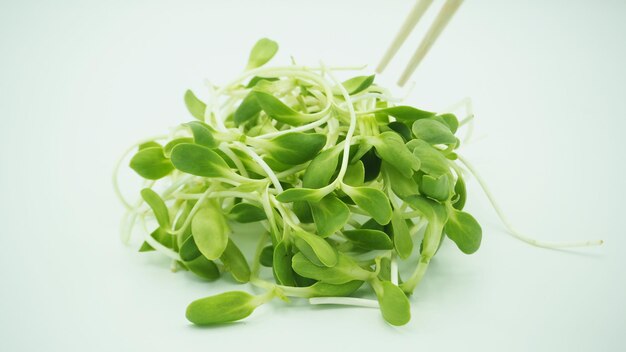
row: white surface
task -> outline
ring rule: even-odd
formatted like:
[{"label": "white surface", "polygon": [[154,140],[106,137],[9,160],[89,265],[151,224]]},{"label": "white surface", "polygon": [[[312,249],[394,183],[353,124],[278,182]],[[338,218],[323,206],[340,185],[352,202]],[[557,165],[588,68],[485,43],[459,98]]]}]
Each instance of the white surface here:
[{"label": "white surface", "polygon": [[[469,209],[483,225],[484,241],[478,253],[466,257],[447,242],[413,298],[413,319],[407,326],[395,329],[385,324],[375,309],[290,306],[278,303],[263,307],[243,323],[211,329],[191,327],[184,318],[184,309],[191,300],[229,288],[229,283],[204,284],[185,273],[171,274],[167,263],[154,254],[140,254],[118,242],[118,226],[122,210],[111,189],[110,172],[118,155],[140,137],[158,134],[188,118],[181,97],[186,88],[200,89],[204,77],[221,84],[237,73],[246,61],[248,50],[259,36],[277,39],[282,48],[274,63],[287,63],[290,53],[301,63],[315,64],[319,58],[336,65],[368,63],[373,69],[412,3],[408,1],[328,1],[286,2],[277,1],[199,1],[125,2],[120,1],[6,2],[0,3],[0,216],[2,227],[0,234],[0,351],[132,351],[216,350],[222,346],[237,350],[340,350],[384,350],[579,351],[625,351],[623,331],[626,325],[623,208],[625,196],[623,141],[625,122],[626,3],[622,1],[466,1],[414,76],[418,84],[406,102],[428,109],[440,109],[466,96],[473,97],[476,115],[476,140],[460,149],[482,172],[513,222],[524,232],[549,241],[604,237],[605,246],[571,252],[536,249],[506,236],[475,181],[469,181]],[[393,84],[420,38],[414,35],[379,82]]]}]

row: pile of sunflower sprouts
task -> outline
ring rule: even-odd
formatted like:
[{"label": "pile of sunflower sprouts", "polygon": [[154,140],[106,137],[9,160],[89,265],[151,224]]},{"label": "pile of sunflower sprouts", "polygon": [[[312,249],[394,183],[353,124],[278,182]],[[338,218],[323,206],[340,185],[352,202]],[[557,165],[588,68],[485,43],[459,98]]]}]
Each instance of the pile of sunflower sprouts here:
[{"label": "pile of sunflower sprouts", "polygon": [[[247,317],[260,305],[272,299],[309,298],[311,303],[348,304],[380,308],[383,318],[392,325],[404,325],[410,320],[409,296],[419,284],[442,242],[448,237],[463,253],[472,254],[481,246],[482,230],[476,219],[463,210],[466,200],[465,183],[459,161],[485,186],[471,165],[455,152],[461,143],[455,135],[459,127],[472,119],[471,111],[460,123],[452,113],[436,113],[398,104],[388,90],[376,84],[374,76],[357,76],[342,82],[334,74],[343,68],[291,66],[263,67],[277,52],[277,43],[263,38],[253,47],[245,73],[220,88],[208,83],[208,101],[202,101],[188,90],[184,99],[194,120],[177,126],[166,135],[147,138],[129,148],[116,167],[114,181],[116,191],[127,210],[122,226],[122,239],[126,244],[139,223],[144,235],[140,251],[157,251],[172,260],[172,270],[187,270],[210,282],[228,272],[237,282],[250,283],[265,292],[257,295],[238,290],[196,300],[186,309],[189,321],[203,325],[234,321]],[[129,165],[144,181],[138,202],[127,201],[118,188],[119,165],[134,151]],[[259,243],[253,256],[245,256],[232,236],[236,223],[259,223],[245,236]],[[599,244],[593,241],[558,244],[540,242],[521,235],[511,227],[486,187],[486,193],[512,235],[538,246],[555,247]],[[399,270],[399,262],[412,267],[409,271]],[[361,298],[363,294],[376,296],[376,300]],[[271,268],[271,275],[264,271],[263,267]]]}]

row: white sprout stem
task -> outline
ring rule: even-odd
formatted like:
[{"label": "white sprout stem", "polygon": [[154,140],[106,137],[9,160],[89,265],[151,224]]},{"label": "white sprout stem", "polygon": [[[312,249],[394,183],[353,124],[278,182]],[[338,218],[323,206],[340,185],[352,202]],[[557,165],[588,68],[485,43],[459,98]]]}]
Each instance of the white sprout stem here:
[{"label": "white sprout stem", "polygon": [[[209,92],[209,100],[207,104],[210,108],[205,109],[204,121],[210,120],[215,121],[215,125],[217,129],[225,133],[227,130],[222,119],[220,118],[219,114],[219,110],[218,103],[221,92],[216,91],[214,85],[209,81],[205,79],[205,82]],[[210,118],[213,117],[213,119]]]},{"label": "white sprout stem", "polygon": [[464,158],[458,155],[458,158],[476,179],[496,212],[501,221],[512,236],[520,240],[535,246],[547,248],[561,248],[582,247],[599,245],[603,244],[603,240],[589,240],[565,242],[549,242],[537,240],[526,236],[517,231],[511,224],[498,204],[490,190],[487,186],[486,183],[480,176],[474,167]]},{"label": "white sprout stem", "polygon": [[249,177],[249,176],[242,162],[236,154],[230,149],[226,143],[222,143],[219,145],[219,149],[227,156],[231,159],[239,171],[241,175],[245,177]]},{"label": "white sprout stem", "polygon": [[255,152],[248,147],[244,144],[240,142],[236,142],[232,143],[245,153],[249,155],[254,161],[256,161],[266,174],[266,175],[272,183],[277,191],[282,192],[283,190],[282,186],[279,181],[276,175],[266,162]]},{"label": "white sprout stem", "polygon": [[349,297],[315,297],[308,300],[310,304],[315,305],[323,305],[327,304],[340,305],[345,305],[362,307],[371,308],[379,308],[379,304],[377,300],[359,298]]},{"label": "white sprout stem", "polygon": [[[160,253],[161,253],[170,258],[174,260],[181,261],[181,259],[178,253],[166,247],[152,237],[149,231],[144,231],[144,241]],[[145,228],[145,219],[142,219],[144,226]]]},{"label": "white sprout stem", "polygon": [[[276,224],[276,220],[274,214],[273,209],[270,202],[269,193],[269,183],[266,189],[261,196],[261,203],[267,217],[269,225],[271,229],[270,233],[274,236],[279,234],[278,228]],[[274,238],[275,240],[279,240],[278,238]]]},{"label": "white sprout stem", "polygon": [[274,206],[279,212],[283,218],[286,223],[293,228],[299,226],[300,222],[299,218],[292,212],[287,209],[282,203],[277,201],[275,197],[272,196],[270,199]]},{"label": "white sprout stem", "polygon": [[185,175],[181,177],[179,177],[174,181],[172,182],[171,186],[166,189],[161,196],[165,197],[169,195],[180,187],[182,186],[194,177],[195,176],[189,175]]},{"label": "white sprout stem", "polygon": [[410,230],[410,236],[413,237],[428,223],[428,220],[424,217],[425,218],[421,218],[418,223],[413,226]]},{"label": "white sprout stem", "polygon": [[336,179],[338,182],[342,182],[348,167],[349,155],[351,144],[351,140],[354,134],[356,127],[357,123],[357,119],[353,104],[351,98],[349,94],[343,85],[338,81],[330,69],[325,71],[331,79],[335,82],[343,97],[347,105],[350,116],[350,125],[345,137],[344,144],[343,158],[340,170]]},{"label": "white sprout stem", "polygon": [[265,134],[253,137],[259,139],[266,139],[276,137],[285,134],[295,132],[302,132],[310,130],[318,127],[322,125],[328,121],[332,116],[330,112],[327,112],[327,115],[316,121],[300,126],[285,130],[278,131]]},{"label": "white sprout stem", "polygon": [[192,219],[195,214],[200,208],[202,204],[207,198],[210,193],[214,191],[216,184],[213,184],[206,190],[194,205],[190,211],[190,212],[182,226],[178,230],[174,230],[173,228],[168,231],[171,235],[176,236],[184,232],[186,228],[190,225]]},{"label": "white sprout stem", "polygon": [[392,252],[391,255],[390,275],[391,281],[393,284],[397,286],[399,281],[399,273],[397,260],[396,256],[394,252]]},{"label": "white sprout stem", "polygon": [[[306,72],[311,69],[303,66],[293,66],[289,67],[267,68],[263,67],[247,71],[223,87],[218,90],[216,94],[220,95],[229,87],[235,86],[240,82],[248,77],[258,75],[271,75],[275,76],[288,75],[292,76],[296,74],[309,79],[315,82],[324,88],[326,95],[332,97],[332,89],[328,86],[324,80],[317,75]],[[323,110],[326,110],[330,108],[331,104],[330,99]]]},{"label": "white sprout stem", "polygon": [[403,219],[410,219],[415,217],[423,215],[422,214],[422,213],[418,211],[412,211],[410,212],[406,212],[401,214],[401,215]]},{"label": "white sprout stem", "polygon": [[[242,198],[243,199],[256,201],[260,202],[258,196],[254,196],[255,193],[247,193],[232,191],[215,191],[205,197],[209,199],[228,197]],[[203,194],[185,193],[177,193],[172,196],[178,199],[190,199],[192,200],[197,199],[201,199],[205,196]]]},{"label": "white sprout stem", "polygon": [[279,179],[295,174],[306,169],[308,165],[309,164],[301,164],[288,169],[278,173],[276,173],[276,177]]}]

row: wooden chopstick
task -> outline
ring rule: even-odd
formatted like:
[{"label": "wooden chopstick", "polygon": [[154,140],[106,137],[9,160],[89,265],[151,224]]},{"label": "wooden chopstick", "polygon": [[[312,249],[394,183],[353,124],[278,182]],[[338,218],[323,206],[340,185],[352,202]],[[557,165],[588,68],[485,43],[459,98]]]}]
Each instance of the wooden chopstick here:
[{"label": "wooden chopstick", "polygon": [[[434,21],[426,33],[419,46],[407,64],[397,83],[400,87],[404,86],[413,73],[447,25],[464,0],[446,0]],[[382,73],[392,59],[408,37],[424,14],[433,2],[432,0],[418,0],[403,23],[397,34],[381,60],[376,70],[378,73]]]},{"label": "wooden chopstick", "polygon": [[417,0],[392,42],[385,53],[376,69],[377,73],[381,74],[403,44],[408,36],[413,30],[423,15],[428,9],[434,0]]},{"label": "wooden chopstick", "polygon": [[428,52],[434,43],[451,19],[464,0],[447,0],[429,29],[421,43],[411,58],[397,83],[401,88],[406,83],[424,57]]}]

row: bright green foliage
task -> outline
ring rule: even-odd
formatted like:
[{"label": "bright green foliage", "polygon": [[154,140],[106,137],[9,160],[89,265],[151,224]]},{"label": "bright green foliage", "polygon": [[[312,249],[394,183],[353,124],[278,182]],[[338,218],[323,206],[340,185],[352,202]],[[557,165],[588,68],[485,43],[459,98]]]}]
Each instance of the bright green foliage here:
[{"label": "bright green foliage", "polygon": [[303,253],[298,253],[293,258],[292,266],[297,273],[303,276],[312,278],[326,283],[335,284],[342,284],[354,280],[367,280],[371,278],[373,273],[360,267],[355,261],[345,254],[339,254],[336,265],[331,267],[319,266],[312,262]]},{"label": "bright green foliage", "polygon": [[261,66],[271,60],[278,50],[278,44],[274,41],[267,38],[262,38],[255,44],[251,52],[248,60],[247,69],[253,69]]},{"label": "bright green foliage", "polygon": [[263,209],[259,207],[249,203],[236,203],[230,210],[228,215],[229,219],[237,222],[244,223],[249,223],[264,220],[267,218],[265,213]]},{"label": "bright green foliage", "polygon": [[317,228],[318,234],[322,237],[327,237],[339,230],[342,229],[350,217],[350,212],[348,206],[336,197],[332,195],[328,195],[318,202],[311,203],[311,210],[313,218]]},{"label": "bright green foliage", "polygon": [[243,99],[239,106],[234,113],[234,121],[237,126],[249,121],[255,117],[260,113],[262,109],[257,100],[257,95],[253,92],[251,92]]},{"label": "bright green foliage", "polygon": [[326,138],[324,135],[315,133],[306,133],[292,132],[273,138],[267,143],[263,143],[262,146],[269,155],[278,161],[290,165],[297,165],[303,163],[312,159],[316,156],[326,143]]},{"label": "bright green foliage", "polygon": [[185,105],[192,116],[201,121],[204,121],[206,106],[206,104],[197,98],[191,90],[187,90],[185,93],[184,98]]},{"label": "bright green foliage", "polygon": [[448,126],[441,122],[431,119],[421,119],[413,123],[412,130],[415,137],[423,140],[431,144],[454,144],[457,140]]},{"label": "bright green foliage", "polygon": [[191,303],[187,308],[186,316],[189,321],[198,325],[207,325],[225,323],[236,321],[244,318],[250,315],[256,308],[259,304],[255,296],[242,291],[232,291],[196,300]]},{"label": "bright green foliage", "polygon": [[413,249],[413,242],[409,232],[409,228],[404,219],[402,219],[400,211],[394,211],[392,215],[391,223],[392,227],[393,237],[393,243],[394,247],[400,258],[404,259],[408,258],[411,254]]},{"label": "bright green foliage", "polygon": [[378,136],[370,139],[370,143],[374,145],[378,154],[380,155],[381,159],[395,168],[405,177],[411,177],[414,171],[418,170],[420,167],[420,160],[413,155],[405,145],[404,141],[400,135],[394,132],[384,132]]},{"label": "bright green foliage", "polygon": [[410,304],[408,299],[404,292],[397,286],[388,281],[378,282],[376,278],[372,283],[378,299],[383,317],[386,321],[392,325],[399,326],[404,325],[409,322],[411,314],[410,313]]},{"label": "bright green foliage", "polygon": [[204,146],[210,148],[214,148],[218,145],[211,132],[210,128],[205,124],[199,121],[193,121],[186,124],[192,131],[194,141],[196,144]]},{"label": "bright green foliage", "polygon": [[152,180],[156,180],[167,176],[174,168],[171,162],[165,155],[162,147],[158,146],[144,148],[139,150],[130,161],[130,167],[138,173],[141,177]]},{"label": "bright green foliage", "polygon": [[368,187],[353,187],[345,185],[341,188],[357,205],[371,216],[380,224],[386,224],[390,221],[392,212],[388,197],[381,191],[377,189]]},{"label": "bright green foliage", "polygon": [[199,210],[194,216],[191,225],[193,238],[199,250],[207,259],[212,260],[220,258],[228,243],[230,230],[223,214],[213,206],[208,206]]},{"label": "bright green foliage", "polygon": [[482,237],[482,229],[476,220],[468,213],[454,209],[449,211],[449,217],[444,229],[447,236],[455,242],[461,251],[467,254],[471,254],[477,251],[480,245]]},{"label": "bright green foliage", "polygon": [[207,177],[229,177],[231,174],[230,169],[226,163],[217,153],[206,147],[194,144],[183,143],[176,146],[172,150],[171,157],[172,163],[177,170],[193,175]]},{"label": "bright green foliage", "polygon": [[343,232],[343,235],[356,246],[364,249],[371,250],[388,250],[393,248],[392,242],[388,235],[384,232],[378,230],[368,229],[357,229],[353,230],[347,230]]},{"label": "bright green foliage", "polygon": [[141,191],[141,195],[143,199],[150,207],[154,214],[159,225],[163,229],[168,229],[170,226],[170,222],[168,209],[164,202],[158,194],[149,188],[146,188]]},{"label": "bright green foliage", "polygon": [[205,325],[225,323],[245,318],[257,307],[272,298],[301,297],[344,301],[352,295],[376,298],[384,319],[391,325],[405,325],[411,317],[408,295],[417,287],[429,263],[447,236],[464,253],[471,254],[479,248],[482,235],[481,227],[472,216],[462,210],[467,200],[466,188],[457,159],[459,121],[454,114],[439,114],[406,105],[395,105],[386,90],[374,83],[374,75],[355,74],[336,79],[341,73],[330,68],[314,69],[297,66],[270,68],[263,66],[277,53],[277,43],[263,38],[252,49],[245,72],[229,86],[215,87],[209,108],[190,91],[185,92],[184,102],[192,117],[171,131],[170,137],[141,143],[130,161],[130,167],[146,181],[141,191],[141,204],[130,209],[128,220],[139,221],[152,231],[139,250],[162,253],[174,260],[175,268],[187,270],[208,283],[228,272],[235,282],[249,283],[267,291],[265,295],[255,296],[239,291],[224,293],[195,301],[188,306],[187,317],[194,324]]},{"label": "bright green foliage", "polygon": [[[354,95],[361,92],[369,87],[373,84],[375,78],[374,74],[370,76],[362,76],[354,77],[350,79],[342,82],[342,84],[346,90],[350,95]],[[333,88],[333,94],[341,96],[341,91],[338,87]]]}]

